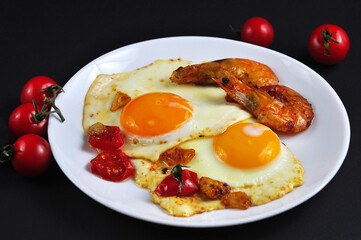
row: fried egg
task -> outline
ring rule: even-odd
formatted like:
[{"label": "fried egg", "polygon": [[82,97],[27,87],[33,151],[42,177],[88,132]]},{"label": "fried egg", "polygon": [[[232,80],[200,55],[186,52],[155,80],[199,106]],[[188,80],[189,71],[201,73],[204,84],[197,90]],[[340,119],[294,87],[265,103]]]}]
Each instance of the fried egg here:
[{"label": "fried egg", "polygon": [[299,161],[285,145],[281,143],[277,135],[269,128],[259,123],[243,122],[239,122],[232,125],[223,133],[212,138],[202,138],[184,143],[178,146],[185,149],[190,148],[196,150],[196,156],[189,164],[189,169],[197,173],[199,177],[205,176],[220,181],[225,182],[231,186],[233,191],[243,191],[251,198],[253,205],[260,205],[281,197],[303,183],[303,169]]},{"label": "fried egg", "polygon": [[[226,131],[216,136],[200,138],[188,141],[178,146],[185,149],[194,149],[196,153],[195,157],[187,165],[190,170],[196,172],[199,178],[203,176],[224,182],[231,186],[233,192],[244,191],[250,198],[253,205],[261,205],[279,198],[290,192],[295,188],[303,184],[303,169],[299,161],[285,145],[281,143],[278,137],[272,130],[265,126],[251,121],[238,122],[228,127]],[[204,198],[203,194],[197,193],[192,196],[183,198],[171,197],[160,197],[153,192],[157,186],[165,176],[160,169],[144,160],[132,160],[137,169],[135,180],[138,185],[149,189],[152,194],[152,201],[162,207],[170,214],[176,216],[190,216],[198,213],[226,208],[222,205],[220,200],[212,200]]]},{"label": "fried egg", "polygon": [[[190,61],[176,60],[159,60],[145,67],[129,72],[110,75],[99,75],[88,90],[85,101],[83,119],[83,127],[85,132],[93,123],[100,122],[105,125],[119,126],[122,131],[125,144],[121,148],[124,153],[130,157],[147,159],[151,161],[156,161],[162,152],[180,143],[203,136],[213,136],[224,132],[227,127],[235,122],[249,118],[251,115],[236,104],[226,102],[225,98],[226,94],[222,89],[214,86],[179,85],[170,81],[169,77],[173,71],[179,67],[191,64]],[[125,106],[115,111],[109,111],[117,91],[128,95],[132,99]]]}]

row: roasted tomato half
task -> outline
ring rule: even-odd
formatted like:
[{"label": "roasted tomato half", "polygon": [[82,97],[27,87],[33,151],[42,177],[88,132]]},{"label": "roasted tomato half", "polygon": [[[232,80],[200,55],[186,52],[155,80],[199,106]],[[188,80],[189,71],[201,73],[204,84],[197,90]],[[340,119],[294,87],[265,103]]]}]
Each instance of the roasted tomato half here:
[{"label": "roasted tomato half", "polygon": [[126,155],[120,150],[113,150],[109,151],[105,150],[98,154],[91,162],[91,169],[92,173],[97,174],[101,177],[106,180],[118,182],[126,179],[132,175],[135,171],[135,169],[130,161]]},{"label": "roasted tomato half", "polygon": [[154,192],[159,196],[165,197],[176,196],[187,196],[192,195],[198,191],[199,187],[198,182],[198,178],[197,173],[191,171],[186,169],[182,169],[183,166],[178,164],[172,169],[172,173],[163,179],[161,183],[157,187]]},{"label": "roasted tomato half", "polygon": [[100,123],[97,123],[88,128],[89,139],[89,143],[90,143],[92,147],[97,148],[103,150],[115,150],[122,146],[124,142],[119,127],[115,126],[106,126]]}]

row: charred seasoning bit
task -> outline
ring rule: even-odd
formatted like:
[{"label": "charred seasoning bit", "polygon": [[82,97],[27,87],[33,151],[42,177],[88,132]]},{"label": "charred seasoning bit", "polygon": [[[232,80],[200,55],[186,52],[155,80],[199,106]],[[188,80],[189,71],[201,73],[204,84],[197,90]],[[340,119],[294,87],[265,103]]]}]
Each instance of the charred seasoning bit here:
[{"label": "charred seasoning bit", "polygon": [[174,148],[169,149],[162,153],[159,157],[159,161],[163,161],[165,163],[169,166],[174,166],[177,164],[185,165],[193,159],[195,155],[195,150],[193,149],[183,149],[178,147],[174,147]]},{"label": "charred seasoning bit", "polygon": [[96,123],[95,123],[89,127],[88,126],[87,134],[88,136],[93,135],[99,135],[106,131],[106,126],[99,122],[98,122]]},{"label": "charred seasoning bit", "polygon": [[119,91],[116,94],[110,109],[110,111],[114,112],[115,111],[121,108],[127,104],[131,99],[128,95]]},{"label": "charred seasoning bit", "polygon": [[222,78],[222,85],[226,86],[229,82],[230,80],[227,78]]},{"label": "charred seasoning bit", "polygon": [[169,169],[168,171],[168,168],[164,168],[160,171],[162,171],[162,174],[164,174],[168,173]]},{"label": "charred seasoning bit", "polygon": [[231,189],[231,188],[227,183],[219,181],[206,177],[201,177],[199,181],[199,184],[201,192],[206,196],[211,199],[222,199],[222,197],[230,193]]},{"label": "charred seasoning bit", "polygon": [[222,198],[221,203],[225,206],[231,208],[235,208],[243,210],[248,209],[251,205],[252,207],[252,202],[249,196],[244,192],[238,191],[240,192],[232,192],[226,195]]}]

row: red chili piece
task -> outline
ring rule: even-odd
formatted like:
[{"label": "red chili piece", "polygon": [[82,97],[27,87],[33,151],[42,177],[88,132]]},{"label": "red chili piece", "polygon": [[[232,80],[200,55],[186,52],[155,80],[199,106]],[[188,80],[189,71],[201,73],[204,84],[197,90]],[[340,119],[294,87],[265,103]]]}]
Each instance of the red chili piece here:
[{"label": "red chili piece", "polygon": [[[173,174],[171,174],[166,177],[163,180],[157,187],[155,190],[155,192],[158,196],[167,197],[173,196],[177,196],[179,189],[180,182],[175,178]],[[184,169],[182,173],[182,176],[183,186],[179,196],[188,196],[193,194],[198,191],[199,187],[198,182],[198,178],[197,173]]]},{"label": "red chili piece", "polygon": [[104,151],[98,154],[91,162],[91,169],[92,173],[100,175],[103,179],[116,182],[124,180],[130,176],[135,172],[135,169],[130,161],[126,155],[120,150],[116,150],[112,151]]},{"label": "red chili piece", "polygon": [[104,131],[99,134],[90,135],[89,138],[89,142],[94,148],[98,148],[104,150],[115,150],[122,146],[124,142],[119,127],[113,126],[105,126],[105,131]]}]

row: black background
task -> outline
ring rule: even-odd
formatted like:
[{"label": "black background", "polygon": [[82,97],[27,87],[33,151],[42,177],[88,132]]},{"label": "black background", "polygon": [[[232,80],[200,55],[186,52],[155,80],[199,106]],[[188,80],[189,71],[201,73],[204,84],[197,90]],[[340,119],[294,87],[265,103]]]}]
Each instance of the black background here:
[{"label": "black background", "polygon": [[[112,50],[136,42],[157,38],[173,36],[209,36],[238,39],[229,29],[229,24],[239,28],[249,17],[260,16],[269,20],[274,27],[275,35],[274,41],[270,48],[295,58],[315,70],[335,89],[346,107],[351,122],[351,141],[347,156],[340,170],[328,185],[314,197],[299,206],[279,215],[256,222],[224,228],[202,229],[184,229],[154,224],[131,218],[109,209],[91,199],[70,182],[54,161],[48,171],[38,178],[25,178],[16,173],[10,164],[1,164],[0,169],[0,239],[104,239],[155,238],[180,239],[208,237],[232,239],[361,239],[361,180],[360,115],[359,111],[361,86],[360,73],[360,19],[361,1],[198,1],[119,1],[58,1],[0,2],[0,80],[1,84],[0,113],[1,145],[14,141],[7,128],[8,117],[13,109],[20,104],[20,93],[25,82],[32,77],[39,75],[50,76],[62,86],[81,68],[92,60]],[[307,40],[313,29],[326,22],[342,26],[348,34],[351,42],[349,54],[341,63],[334,66],[325,66],[315,63],[310,57],[307,50]]]}]

